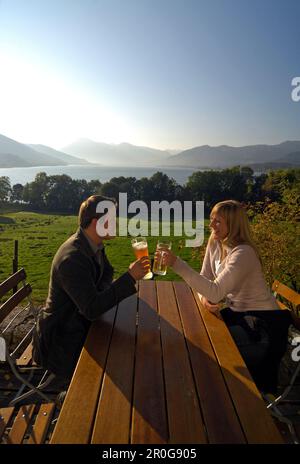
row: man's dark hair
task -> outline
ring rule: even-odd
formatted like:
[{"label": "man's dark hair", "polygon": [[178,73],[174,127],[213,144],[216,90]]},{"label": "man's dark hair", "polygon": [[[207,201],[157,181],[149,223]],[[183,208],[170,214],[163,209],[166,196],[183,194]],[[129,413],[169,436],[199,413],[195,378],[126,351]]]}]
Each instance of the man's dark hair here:
[{"label": "man's dark hair", "polygon": [[79,214],[78,218],[80,227],[84,229],[88,227],[93,219],[96,218],[98,219],[103,216],[105,212],[101,213],[97,213],[96,210],[98,203],[102,201],[112,201],[116,206],[117,202],[116,199],[99,195],[93,195],[83,201],[80,207]]}]

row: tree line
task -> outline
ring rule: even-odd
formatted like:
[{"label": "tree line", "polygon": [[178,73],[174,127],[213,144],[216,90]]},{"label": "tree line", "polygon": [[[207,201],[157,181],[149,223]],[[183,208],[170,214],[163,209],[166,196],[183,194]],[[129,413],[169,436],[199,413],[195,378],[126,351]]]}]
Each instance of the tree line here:
[{"label": "tree line", "polygon": [[166,200],[171,202],[177,199],[181,202],[190,200],[195,201],[204,200],[207,213],[215,203],[230,198],[246,203],[265,203],[266,200],[274,202],[287,202],[287,195],[299,196],[299,189],[300,169],[286,169],[278,170],[256,176],[251,168],[239,166],[218,171],[197,171],[192,174],[184,186],[180,185],[172,178],[161,172],[157,172],[149,178],[145,177],[138,179],[134,177],[114,177],[107,182],[102,183],[98,180],[73,179],[67,175],[48,175],[43,171],[36,175],[35,180],[24,185],[18,183],[12,186],[8,177],[0,177],[0,203],[8,203],[21,204],[33,210],[54,212],[77,213],[81,202],[89,196],[95,194],[118,198],[119,192],[127,193],[129,202],[136,200],[142,200],[148,204],[152,201],[159,201]]}]

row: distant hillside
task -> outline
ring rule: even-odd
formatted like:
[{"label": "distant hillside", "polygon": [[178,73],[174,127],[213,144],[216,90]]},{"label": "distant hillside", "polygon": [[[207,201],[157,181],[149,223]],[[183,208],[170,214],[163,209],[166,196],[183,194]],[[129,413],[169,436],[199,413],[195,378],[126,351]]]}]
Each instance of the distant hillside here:
[{"label": "distant hillside", "polygon": [[0,167],[2,168],[21,167],[27,167],[32,166],[21,157],[20,156],[8,153],[1,153],[1,150],[0,152]]},{"label": "distant hillside", "polygon": [[[70,164],[87,164],[86,160],[78,160],[78,159],[45,146],[40,145],[38,146],[23,144],[0,134],[0,168],[26,167],[39,166],[67,165]],[[40,146],[40,150],[36,149]]]},{"label": "distant hillside", "polygon": [[293,152],[288,154],[281,158],[276,160],[276,163],[280,163],[284,162],[285,163],[289,163],[295,165],[299,165],[300,167],[300,151],[296,151],[298,152]]},{"label": "distant hillside", "polygon": [[207,145],[192,148],[173,155],[169,151],[159,150],[147,147],[132,145],[128,143],[114,144],[99,143],[88,139],[80,139],[59,151],[44,145],[33,144],[29,145],[23,144],[4,136],[0,134],[0,168],[42,166],[87,165],[91,163],[104,166],[131,167],[177,167],[207,169],[220,169],[237,165],[250,166],[256,171],[265,171],[265,170],[300,166],[300,141],[287,141],[277,145],[255,145],[239,147],[233,147],[225,145],[214,147]]},{"label": "distant hillside", "polygon": [[87,160],[73,156],[67,154],[61,151],[59,151],[47,146],[38,144],[29,144],[28,146],[41,153],[57,158],[66,163],[70,165],[70,164],[77,165],[85,165],[90,164]]},{"label": "distant hillside", "polygon": [[101,164],[108,166],[135,166],[139,167],[144,166],[156,166],[164,163],[170,156],[169,152],[146,147],[132,145],[127,143],[115,144],[117,145],[95,142],[88,139],[79,139],[79,140],[63,148],[62,150],[70,155],[83,157],[92,163]]},{"label": "distant hillside", "polygon": [[283,162],[293,165],[297,163],[300,150],[300,141],[287,141],[277,145],[256,145],[240,147],[233,147],[225,145],[213,147],[207,145],[198,147],[183,151],[176,155],[169,157],[165,164],[167,166],[198,167],[199,168],[224,168],[240,164],[245,165],[250,165],[258,163]]}]

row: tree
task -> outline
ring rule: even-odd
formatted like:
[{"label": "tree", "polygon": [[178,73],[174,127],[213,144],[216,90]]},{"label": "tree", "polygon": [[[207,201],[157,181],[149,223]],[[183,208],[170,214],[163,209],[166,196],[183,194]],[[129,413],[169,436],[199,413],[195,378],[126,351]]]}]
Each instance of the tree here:
[{"label": "tree", "polygon": [[300,169],[281,169],[279,170],[271,171],[269,172],[265,182],[262,187],[262,189],[265,193],[267,197],[274,201],[282,202],[282,197],[285,191],[291,189],[295,187],[299,188],[300,180]]},{"label": "tree", "polygon": [[299,261],[300,249],[300,243],[299,239],[300,233],[300,197],[299,190],[296,198],[294,192],[286,193],[286,198],[287,202],[282,203],[269,201],[263,204],[258,203],[249,208],[249,212],[252,217],[252,231],[262,259],[264,273],[270,287],[273,281],[277,279],[299,292],[300,288],[300,265]]},{"label": "tree", "polygon": [[157,172],[149,179],[153,187],[152,196],[151,200],[162,201],[160,200],[173,201],[175,198],[175,193],[177,184],[174,179],[169,177],[161,172]]},{"label": "tree", "polygon": [[49,177],[48,188],[47,192],[45,196],[45,208],[50,211],[62,211],[71,212],[75,210],[78,203],[76,184],[74,185],[72,178],[67,175],[55,175]]},{"label": "tree", "polygon": [[151,200],[152,200],[153,188],[153,184],[151,180],[146,177],[140,178],[142,179],[137,180],[136,186],[138,194],[137,195],[138,199],[140,199],[148,204],[150,204]]},{"label": "tree", "polygon": [[264,185],[268,176],[268,175],[264,173],[260,175],[255,177],[254,177],[250,192],[248,194],[248,201],[252,203],[263,201],[266,197],[266,193],[263,189],[263,185]]},{"label": "tree", "polygon": [[24,201],[28,202],[31,207],[35,209],[40,210],[45,209],[46,203],[46,197],[48,192],[49,186],[49,178],[45,172],[41,172],[36,175],[34,182],[27,183],[24,187],[23,197]]},{"label": "tree", "polygon": [[87,197],[93,195],[98,194],[102,193],[101,192],[102,183],[98,180],[92,180],[87,183],[87,191],[88,193]]},{"label": "tree", "polygon": [[137,181],[135,177],[127,177],[121,176],[119,177],[113,177],[110,181],[118,186],[118,192],[125,193],[127,193],[127,197],[128,203],[129,203],[137,199],[139,194]]},{"label": "tree", "polygon": [[187,188],[190,190],[193,201],[204,201],[206,213],[209,212],[214,204],[222,199],[222,194],[220,186],[220,181],[221,177],[219,171],[204,171],[206,172],[198,171],[192,174],[189,178],[187,184]]},{"label": "tree", "polygon": [[24,185],[18,183],[13,185],[11,195],[11,201],[14,202],[19,202],[23,200]]},{"label": "tree", "polygon": [[105,183],[104,183],[101,188],[101,194],[104,196],[111,197],[117,199],[118,199],[119,192],[120,190],[118,185],[110,181]]},{"label": "tree", "polygon": [[4,202],[8,201],[10,193],[11,193],[11,188],[10,179],[6,176],[1,176],[0,179],[0,202]]}]

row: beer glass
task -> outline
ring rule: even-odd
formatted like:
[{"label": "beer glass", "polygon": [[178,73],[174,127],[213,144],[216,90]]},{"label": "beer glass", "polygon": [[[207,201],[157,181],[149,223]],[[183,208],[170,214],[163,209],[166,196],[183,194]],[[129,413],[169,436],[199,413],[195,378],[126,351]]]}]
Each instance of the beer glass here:
[{"label": "beer glass", "polygon": [[166,275],[167,271],[167,267],[163,262],[164,250],[170,250],[171,248],[172,243],[167,241],[165,241],[159,240],[157,244],[156,251],[158,255],[154,260],[153,269],[153,273],[159,275]]},{"label": "beer glass", "polygon": [[[147,241],[145,237],[136,237],[131,240],[132,247],[135,255],[136,259],[140,259],[141,257],[145,256],[149,257]],[[143,277],[143,281],[144,280],[152,279],[153,275],[150,268],[150,263],[149,265],[149,272]]]}]

